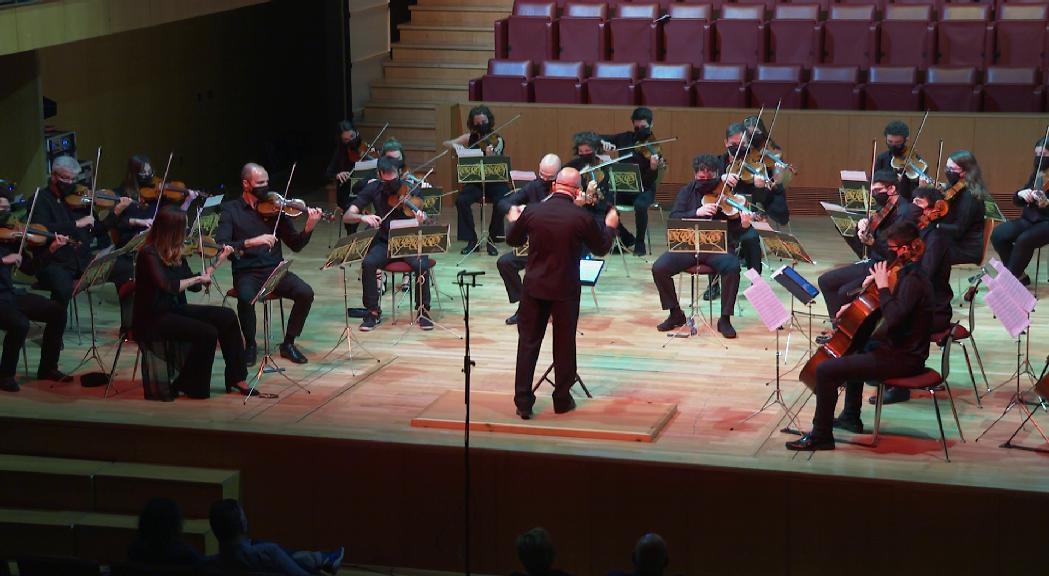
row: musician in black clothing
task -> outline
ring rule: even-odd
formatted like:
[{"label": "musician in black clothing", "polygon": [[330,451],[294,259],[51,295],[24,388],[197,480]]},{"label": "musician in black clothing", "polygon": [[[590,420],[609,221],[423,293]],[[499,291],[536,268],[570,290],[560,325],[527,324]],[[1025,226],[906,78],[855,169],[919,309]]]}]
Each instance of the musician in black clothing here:
[{"label": "musician in black clothing", "polygon": [[[526,205],[540,202],[547,198],[551,193],[554,180],[561,167],[561,161],[559,157],[553,154],[548,154],[542,158],[539,166],[538,177],[503,199],[498,206],[500,214],[507,214],[512,206]],[[513,249],[498,257],[497,267],[505,286],[510,303],[515,304],[519,302],[523,286],[520,275],[520,271],[524,270],[527,264],[527,256],[518,256]],[[515,325],[518,321],[518,310],[504,322],[508,325]]]},{"label": "musician in black clothing", "polygon": [[513,225],[507,238],[508,245],[519,247],[529,242],[528,261],[519,311],[518,331],[519,335],[515,379],[515,402],[518,416],[530,420],[535,399],[532,387],[536,364],[549,320],[553,320],[554,391],[553,396],[554,411],[559,414],[571,411],[576,407],[569,391],[577,376],[575,337],[578,318],[581,287],[579,276],[579,256],[584,245],[594,254],[605,254],[611,247],[618,222],[618,213],[613,209],[606,215],[603,228],[582,208],[572,204],[581,191],[581,179],[576,169],[566,167],[559,172],[548,201],[530,204],[527,208],[515,205],[508,213],[508,219]]},{"label": "musician in black clothing", "polygon": [[694,180],[679,191],[670,218],[708,218],[726,220],[728,229],[728,252],[724,254],[692,254],[667,252],[660,256],[652,266],[653,280],[659,293],[662,309],[671,311],[666,320],[656,327],[661,332],[673,330],[685,324],[687,319],[679,304],[672,277],[698,264],[710,265],[721,277],[721,316],[717,324],[718,331],[726,338],[736,338],[736,333],[730,320],[734,307],[740,280],[740,264],[735,252],[741,235],[751,225],[751,218],[746,212],[730,218],[714,204],[702,204],[704,194],[716,193],[721,181],[719,177],[721,163],[714,155],[700,155],[693,160]]},{"label": "musician in black clothing", "polygon": [[358,191],[351,189],[350,180],[355,164],[363,160],[362,155],[364,145],[359,132],[349,120],[337,122],[336,129],[338,136],[336,147],[325,171],[325,176],[336,185],[336,197],[337,205],[345,210]]},{"label": "musician in black clothing", "polygon": [[787,183],[792,174],[790,165],[773,162],[770,155],[776,155],[782,159],[783,150],[775,141],[770,139],[768,130],[761,118],[750,116],[744,119],[743,124],[746,129],[751,150],[758,159],[764,150],[766,167],[763,174],[755,174],[752,182],[744,182],[735,192],[749,195],[754,203],[775,223],[785,227],[789,222],[789,209],[786,195]]},{"label": "musician in black clothing", "polygon": [[[909,202],[912,198],[912,191],[920,185],[918,179],[911,180],[905,175],[905,171],[902,166],[909,152],[908,148],[909,128],[903,121],[892,121],[885,126],[884,134],[887,150],[882,152],[877,156],[874,167],[874,172],[885,170],[891,170],[897,174],[897,193]],[[892,164],[894,159],[901,168],[897,169]],[[915,154],[913,158],[921,159]]]},{"label": "musician in black clothing", "polygon": [[[816,367],[816,391],[817,403],[812,430],[797,440],[786,443],[787,449],[806,451],[835,449],[833,427],[859,433],[864,430],[860,415],[864,381],[916,375],[922,372],[929,352],[933,298],[931,283],[918,264],[923,248],[916,226],[909,222],[898,222],[887,231],[887,248],[892,253],[891,262],[901,260],[904,265],[898,273],[895,287],[890,287],[889,260],[876,263],[868,279],[877,285],[885,337],[869,342],[862,352],[826,360]],[[841,385],[847,387],[843,410],[836,420],[833,415]]]},{"label": "musician in black clothing", "polygon": [[[641,148],[636,148],[623,154],[632,153],[630,157],[622,162],[637,164],[641,177],[642,193],[630,195],[622,194],[614,200],[617,205],[633,205],[637,229],[636,236],[630,233],[621,222],[618,232],[624,244],[632,248],[635,255],[642,256],[647,253],[645,241],[648,224],[648,211],[654,200],[659,173],[666,165],[665,160],[657,154],[652,154],[649,158],[645,157]],[[601,135],[601,144],[605,152],[609,152],[652,140],[653,114],[649,108],[639,107],[634,110],[631,115],[633,130],[610,135]]]},{"label": "musician in black clothing", "polygon": [[991,241],[1003,262],[1014,275],[1025,285],[1030,284],[1031,280],[1025,271],[1037,249],[1049,243],[1049,204],[1044,191],[1045,176],[1041,174],[1049,168],[1049,151],[1044,137],[1035,142],[1033,172],[1022,189],[1014,193],[1012,200],[1015,205],[1023,208],[1020,217],[997,225],[992,232]]},{"label": "musician in black clothing", "polygon": [[[750,182],[746,182],[739,178],[738,174],[729,170],[734,159],[742,160],[746,149],[746,142],[744,138],[748,128],[742,123],[733,123],[726,129],[725,138],[725,144],[726,152],[718,158],[722,165],[720,171],[721,179],[733,187],[735,193],[749,195],[752,201],[756,202],[754,195],[758,189],[756,183],[760,180],[756,177]],[[760,237],[755,229],[749,227],[742,231],[738,240],[740,257],[747,268],[752,268],[760,273],[763,267]],[[704,296],[704,300],[714,300],[720,293],[720,282],[710,282]],[[763,187],[766,181],[761,180]]]},{"label": "musician in black clothing", "polygon": [[[478,237],[474,227],[474,220],[471,206],[481,201],[482,195],[491,205],[491,218],[488,231],[489,237],[485,248],[489,256],[499,255],[494,243],[501,241],[504,235],[504,223],[497,210],[497,204],[509,191],[509,184],[502,182],[482,184],[465,184],[459,192],[455,202],[458,216],[457,238],[467,243],[460,253],[469,254],[477,248]],[[499,156],[504,153],[505,142],[501,135],[492,134],[495,119],[488,106],[480,105],[470,109],[467,121],[468,132],[443,144],[453,149],[456,145],[468,147],[474,146],[482,150],[485,156]]]},{"label": "musician in black clothing", "polygon": [[[255,341],[256,323],[255,312],[251,302],[274,269],[283,259],[281,240],[294,252],[300,252],[309,242],[313,229],[322,216],[321,209],[310,208],[303,229],[298,232],[288,217],[280,217],[274,234],[275,222],[262,216],[256,209],[257,204],[266,200],[270,192],[268,172],[260,165],[249,163],[243,167],[241,174],[243,192],[241,197],[223,204],[215,239],[218,244],[233,246],[235,253],[232,259],[233,280],[238,299],[238,313],[246,347],[246,361],[249,366],[255,363],[257,352]],[[313,289],[294,273],[288,272],[273,291],[276,296],[293,300],[293,306],[289,316],[284,341],[280,346],[280,355],[296,363],[305,363],[309,361],[296,346],[294,340],[302,331],[314,298]]]},{"label": "musician in black clothing", "polygon": [[[573,168],[580,172],[582,185],[587,192],[580,201],[584,207],[600,226],[610,206],[610,180],[607,167],[593,170],[584,174],[583,171],[590,167],[598,165],[602,162],[597,156],[597,152],[601,147],[601,137],[592,131],[577,132],[573,137],[573,148],[574,158],[563,166]],[[621,235],[625,229],[617,229],[617,234]]]},{"label": "musician in black clothing", "polygon": [[961,150],[949,155],[944,171],[947,181],[944,197],[952,190],[958,190],[948,202],[950,209],[945,216],[931,223],[925,239],[926,247],[923,259],[923,269],[930,275],[940,268],[940,262],[945,259],[950,266],[961,264],[980,264],[983,254],[987,191],[984,185],[980,168],[972,152]]}]

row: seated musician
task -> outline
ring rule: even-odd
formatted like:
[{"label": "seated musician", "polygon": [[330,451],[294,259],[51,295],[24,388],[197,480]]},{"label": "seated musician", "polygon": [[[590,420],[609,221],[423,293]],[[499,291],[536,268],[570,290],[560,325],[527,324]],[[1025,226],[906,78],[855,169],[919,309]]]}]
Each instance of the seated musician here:
[{"label": "seated musician", "polygon": [[[584,202],[583,207],[589,211],[598,224],[602,224],[610,207],[609,203],[610,197],[609,189],[610,183],[607,168],[602,168],[582,174],[586,168],[600,164],[601,160],[597,157],[597,152],[601,147],[601,137],[595,133],[590,131],[576,133],[573,137],[573,159],[566,163],[564,167],[574,168],[581,173],[582,182],[587,192],[581,195]],[[595,187],[590,187],[590,181],[596,182]],[[616,233],[621,234],[621,230]]]},{"label": "seated musician", "polygon": [[[553,184],[557,174],[561,168],[561,160],[556,154],[546,154],[539,163],[538,177],[504,198],[498,205],[500,214],[506,215],[512,206],[526,205],[541,202],[551,194]],[[514,250],[510,250],[499,257],[497,261],[497,267],[503,280],[510,303],[516,305],[520,300],[523,285],[519,273],[527,267],[527,256],[517,256]],[[518,309],[504,321],[508,325],[516,325],[518,320]]]},{"label": "seated musician", "polygon": [[[884,129],[885,142],[887,150],[880,153],[876,158],[874,172],[885,170],[893,170],[897,175],[897,193],[909,202],[912,198],[912,190],[919,186],[918,179],[912,180],[905,175],[906,171],[903,166],[909,151],[908,145],[909,127],[902,121],[892,121],[887,124]],[[893,166],[894,162],[901,167],[898,169]]]},{"label": "seated musician", "polygon": [[719,177],[721,163],[714,155],[700,155],[693,160],[694,180],[679,191],[670,218],[709,218],[726,220],[728,228],[728,254],[695,254],[667,252],[660,256],[652,266],[652,277],[660,296],[662,308],[670,311],[668,318],[657,326],[658,331],[669,331],[685,325],[687,319],[679,304],[672,276],[698,264],[710,266],[720,275],[723,286],[721,297],[721,316],[717,324],[718,331],[726,338],[736,338],[736,333],[730,321],[735,305],[740,279],[740,263],[735,253],[741,234],[750,227],[751,217],[745,212],[733,217],[727,217],[717,204],[703,204],[703,196],[709,194],[717,195],[721,181]]},{"label": "seated musician", "polygon": [[1013,195],[1013,204],[1022,207],[1021,216],[996,226],[992,232],[991,241],[1003,262],[1008,268],[1026,287],[1031,281],[1025,271],[1037,249],[1049,243],[1049,204],[1044,191],[1046,179],[1044,172],[1049,169],[1049,151],[1044,137],[1035,142],[1033,171],[1023,188]]},{"label": "seated musician", "polygon": [[[54,301],[32,293],[16,292],[12,279],[13,271],[21,265],[22,257],[19,252],[20,238],[16,237],[10,242],[0,242],[0,329],[5,332],[2,355],[0,359],[0,391],[18,392],[20,388],[15,376],[19,359],[19,353],[24,345],[29,329],[29,321],[45,322],[37,379],[58,382],[71,382],[72,378],[57,369],[67,317],[65,307]],[[56,236],[36,258],[46,259],[67,245],[68,238],[61,235]],[[6,225],[11,215],[11,200],[6,190],[0,197],[0,225]]]},{"label": "seated musician", "polygon": [[[641,177],[642,193],[616,198],[616,203],[620,205],[633,205],[636,225],[636,235],[632,235],[621,222],[618,232],[625,246],[632,248],[634,255],[643,256],[647,253],[645,242],[648,223],[648,211],[654,201],[658,176],[661,168],[666,166],[665,160],[658,154],[651,154],[647,158],[640,147],[623,153],[632,153],[631,157],[623,161],[638,165]],[[610,135],[601,135],[601,144],[605,153],[655,139],[652,132],[653,122],[653,113],[648,107],[638,107],[631,114],[633,130]]]},{"label": "seated musician", "polygon": [[788,167],[777,165],[769,159],[769,154],[777,155],[782,158],[783,150],[774,140],[770,139],[768,129],[760,118],[751,116],[744,119],[743,123],[751,140],[751,151],[756,152],[755,157],[759,158],[764,150],[766,166],[763,174],[755,175],[752,183],[744,182],[742,187],[735,191],[749,196],[771,220],[777,224],[785,226],[789,223],[789,208],[787,203],[786,186],[789,171]]},{"label": "seated musician", "polygon": [[[816,408],[812,430],[799,439],[786,443],[786,449],[803,451],[830,450],[835,448],[834,428],[861,434],[863,426],[860,416],[864,382],[916,375],[922,373],[929,353],[933,299],[931,283],[918,264],[923,248],[916,225],[909,222],[899,222],[888,228],[886,246],[890,253],[889,260],[876,263],[866,281],[876,284],[883,323],[882,336],[869,341],[860,352],[825,360],[816,367]],[[839,417],[833,418],[839,389],[843,384],[846,389],[844,407]],[[891,282],[890,268],[897,269],[895,284]]]},{"label": "seated musician", "polygon": [[[245,343],[245,356],[247,365],[254,365],[258,351],[255,341],[256,323],[255,310],[251,303],[266,280],[283,258],[281,240],[294,252],[301,251],[309,242],[313,229],[322,216],[321,209],[310,208],[303,229],[299,232],[288,217],[265,217],[256,210],[260,204],[266,202],[270,192],[268,172],[260,164],[248,163],[241,170],[242,196],[223,204],[215,239],[218,244],[232,246],[235,251],[232,260],[233,281],[238,300],[238,314]],[[288,272],[278,284],[273,292],[277,297],[291,299],[293,303],[280,352],[281,356],[299,364],[309,362],[295,344],[295,338],[301,334],[314,299],[313,289],[294,273]]]},{"label": "seated musician", "polygon": [[947,181],[945,185],[940,185],[944,199],[948,202],[949,210],[945,216],[932,222],[925,238],[926,252],[923,258],[923,267],[928,275],[939,269],[940,261],[945,260],[951,266],[962,264],[980,264],[983,255],[984,241],[984,223],[986,212],[985,202],[989,194],[986,190],[979,165],[970,151],[960,150],[950,155],[947,160],[944,173]]},{"label": "seated musician", "polygon": [[336,146],[325,172],[326,178],[337,186],[336,193],[337,205],[344,209],[349,205],[351,197],[355,192],[351,190],[349,182],[356,163],[363,160],[362,154],[366,145],[362,142],[361,135],[350,121],[344,120],[337,123],[336,130],[338,137]]},{"label": "seated musician", "polygon": [[[489,256],[499,255],[494,243],[502,241],[504,234],[504,222],[497,212],[497,204],[509,191],[509,185],[503,181],[484,184],[472,183],[463,185],[456,199],[456,205],[458,217],[457,238],[467,243],[460,253],[468,254],[477,249],[478,238],[474,226],[472,205],[481,201],[482,195],[491,205],[491,219],[488,226],[488,240],[485,248]],[[444,142],[445,146],[452,148],[456,145],[480,148],[486,156],[501,156],[505,148],[505,142],[501,135],[492,134],[495,119],[488,106],[480,105],[470,109],[467,121],[468,132],[456,138]]]},{"label": "seated musician", "polygon": [[[363,223],[378,230],[365,257],[361,263],[361,275],[363,287],[363,305],[368,311],[359,329],[363,331],[372,331],[382,322],[378,287],[375,281],[375,274],[391,260],[388,255],[390,220],[413,219],[422,224],[428,217],[421,210],[413,211],[414,216],[408,216],[404,205],[399,202],[403,182],[400,177],[398,162],[392,158],[382,156],[377,163],[379,179],[367,184],[344,215],[344,223]],[[433,323],[429,316],[430,297],[429,282],[429,269],[431,265],[427,256],[397,258],[420,272],[420,281],[417,285],[416,301],[422,304],[422,312],[418,320],[419,327],[424,330],[433,330]],[[364,209],[370,209],[372,213],[364,214]],[[422,197],[417,189],[413,194]]]}]

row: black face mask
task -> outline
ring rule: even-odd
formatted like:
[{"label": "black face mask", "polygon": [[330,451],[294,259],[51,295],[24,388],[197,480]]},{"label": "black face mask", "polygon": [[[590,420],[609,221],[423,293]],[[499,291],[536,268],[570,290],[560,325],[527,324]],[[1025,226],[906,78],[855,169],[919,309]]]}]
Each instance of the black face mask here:
[{"label": "black face mask", "polygon": [[738,154],[740,149],[739,145],[734,145],[732,146],[728,146],[727,148],[727,152],[731,159],[732,158],[736,157]]},{"label": "black face mask", "polygon": [[1033,169],[1037,171],[1038,169],[1044,170],[1049,168],[1049,157],[1045,157],[1035,156],[1033,162]]},{"label": "black face mask", "polygon": [[721,180],[714,178],[712,179],[695,179],[695,187],[696,191],[705,194],[710,192],[714,190],[717,185]]},{"label": "black face mask", "polygon": [[10,220],[11,214],[10,209],[6,209],[8,210],[0,211],[0,225],[6,224]]},{"label": "black face mask", "polygon": [[540,179],[540,184],[543,189],[548,192],[552,190],[553,181],[551,180]]},{"label": "black face mask", "polygon": [[56,186],[58,191],[63,195],[68,195],[74,193],[76,189],[76,182],[69,183],[71,182],[56,181]]},{"label": "black face mask", "polygon": [[396,192],[401,188],[402,182],[400,178],[394,178],[394,179],[383,182],[383,188],[389,192]]},{"label": "black face mask", "polygon": [[960,178],[960,174],[958,172],[950,171],[945,171],[945,175],[947,182],[950,186],[954,186],[958,182]]},{"label": "black face mask", "polygon": [[635,128],[635,137],[638,139],[642,139],[649,138],[652,134],[651,128],[647,127],[642,128]]},{"label": "black face mask", "polygon": [[597,156],[593,153],[588,154],[579,154],[579,158],[586,163],[592,164]]},{"label": "black face mask", "polygon": [[894,146],[890,145],[888,148],[894,156],[899,157],[903,156],[906,149],[906,144],[902,144]]},{"label": "black face mask", "polygon": [[486,135],[490,133],[491,127],[489,123],[485,122],[475,126],[475,129],[479,135]]},{"label": "black face mask", "polygon": [[146,187],[152,185],[153,181],[153,175],[139,175],[135,178],[139,187]]},{"label": "black face mask", "polygon": [[884,206],[884,205],[888,204],[890,198],[888,192],[883,192],[879,193],[875,193],[874,196],[875,201],[880,205]]},{"label": "black face mask", "polygon": [[257,186],[252,188],[252,193],[257,199],[261,201],[266,200],[270,191],[269,184]]},{"label": "black face mask", "polygon": [[345,145],[350,149],[355,150],[359,149],[361,142],[361,138],[358,136]]}]

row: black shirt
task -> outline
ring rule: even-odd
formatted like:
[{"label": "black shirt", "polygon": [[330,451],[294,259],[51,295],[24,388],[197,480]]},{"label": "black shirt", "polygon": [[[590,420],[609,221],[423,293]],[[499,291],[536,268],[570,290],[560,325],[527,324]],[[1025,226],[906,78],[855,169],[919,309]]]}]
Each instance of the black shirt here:
[{"label": "black shirt", "polygon": [[[696,211],[703,206],[702,199],[704,195],[695,190],[696,183],[694,179],[691,183],[687,184],[679,190],[670,213],[670,218],[698,218]],[[744,230],[740,218],[730,218],[719,210],[712,219],[717,220],[725,220],[727,224],[730,251],[734,251]],[[712,193],[717,194],[720,183]]]},{"label": "black shirt", "polygon": [[890,227],[898,222],[907,221],[911,222],[917,225],[921,212],[910,202],[900,196],[896,206],[880,224],[874,233],[875,242],[871,249],[871,260],[876,261],[888,260],[890,253],[888,247],[887,232]]},{"label": "black shirt", "polygon": [[888,345],[893,353],[906,356],[911,360],[924,364],[928,356],[934,307],[933,290],[929,279],[916,263],[904,267],[899,273],[895,290],[879,289],[879,305],[884,323],[884,337],[879,340]]},{"label": "black shirt", "polygon": [[216,242],[220,245],[228,245],[234,248],[234,256],[231,256],[233,271],[263,268],[273,268],[283,260],[281,240],[294,252],[300,252],[308,243],[312,234],[297,230],[289,217],[281,216],[276,232],[278,242],[271,248],[260,246],[245,248],[245,240],[265,234],[274,234],[274,220],[264,218],[241,197],[222,204],[222,210],[215,236]]},{"label": "black shirt", "polygon": [[545,198],[551,193],[551,183],[545,181],[538,177],[511,193],[507,195],[498,202],[497,207],[499,212],[505,215],[513,205],[526,205],[542,201]]},{"label": "black shirt", "polygon": [[[908,179],[904,174],[899,174],[897,183],[896,184],[897,192],[900,196],[908,201],[912,200],[912,191],[918,187],[918,181]],[[885,150],[877,156],[875,163],[874,171],[886,170],[896,172],[898,171],[891,165],[893,155],[891,150]],[[902,163],[903,158],[899,159]]]},{"label": "black shirt", "polygon": [[[91,235],[88,228],[76,228],[76,221],[80,216],[49,188],[40,189],[33,214],[32,223],[42,224],[51,232],[63,235],[80,242],[79,246],[68,244],[59,249],[50,256],[49,261],[75,272],[81,272],[91,259],[90,249]],[[33,251],[34,259],[32,270],[38,271],[46,258],[40,258],[46,249],[42,247]]]},{"label": "black shirt", "polygon": [[[1036,223],[1049,219],[1049,205],[1044,208],[1039,208],[1037,203],[1028,203],[1023,199],[1019,197],[1019,190],[1012,196],[1012,201],[1014,205],[1022,207],[1021,219]],[[1024,186],[1021,190],[1034,188],[1036,174],[1032,173]]]},{"label": "black shirt", "polygon": [[[779,224],[784,225],[789,222],[789,208],[786,201],[786,189],[782,184],[774,183],[770,176],[766,183],[773,185],[769,188],[759,188],[751,182],[745,182],[741,179],[734,188],[735,193],[749,196],[752,202],[756,204],[771,218]],[[723,167],[721,172],[725,174],[733,158],[726,152],[719,157]]]},{"label": "black shirt", "polygon": [[[629,153],[633,155],[622,162],[636,164],[639,168],[643,187],[645,191],[653,190],[655,186],[658,170],[651,169],[650,160],[643,155],[641,148],[635,148],[622,153],[625,154]],[[628,131],[612,135],[601,135],[602,139],[615,145],[617,149],[629,147],[638,143],[634,131]]]},{"label": "black shirt", "polygon": [[958,243],[979,242],[982,246],[983,240],[983,225],[986,213],[986,208],[984,202],[975,198],[968,188],[964,188],[949,202],[950,206],[948,213],[942,218],[936,222],[936,228]]},{"label": "black shirt", "polygon": [[[154,246],[146,245],[139,250],[136,259],[136,275],[133,312],[134,328],[136,334],[147,339],[155,323],[167,313],[184,307],[187,302],[185,293],[179,290],[180,281],[193,276],[185,259],[181,259],[180,264],[176,266],[168,266],[161,259]],[[201,286],[193,286],[192,290],[199,290]]]},{"label": "black shirt", "polygon": [[[362,212],[371,205],[372,214],[377,215],[381,218],[390,213],[389,217],[385,219],[379,227],[376,239],[384,242],[388,240],[391,220],[408,219],[416,218],[406,214],[403,207],[399,206],[390,214],[391,208],[399,199],[399,189],[391,191],[387,189],[384,182],[377,180],[367,184],[360,192],[351,205],[356,207]],[[418,197],[422,196],[421,189],[416,189],[411,195]]]},{"label": "black shirt", "polygon": [[[585,209],[595,215],[599,215],[603,216],[609,210],[610,190],[610,180],[607,167],[599,169],[603,174],[597,188],[601,198],[594,203],[586,205]],[[581,172],[590,166],[586,160],[580,157],[576,157],[563,166],[574,168]],[[597,177],[597,171],[592,171],[584,175],[581,182],[584,191],[591,177]]]},{"label": "black shirt", "polygon": [[111,211],[111,217],[106,220],[117,233],[115,244],[117,248],[122,247],[135,236],[148,228],[130,223],[131,219],[147,220],[153,218],[156,213],[156,200],[149,202],[140,201],[137,191],[132,192],[122,187],[114,190],[118,194],[135,200],[118,215]]}]

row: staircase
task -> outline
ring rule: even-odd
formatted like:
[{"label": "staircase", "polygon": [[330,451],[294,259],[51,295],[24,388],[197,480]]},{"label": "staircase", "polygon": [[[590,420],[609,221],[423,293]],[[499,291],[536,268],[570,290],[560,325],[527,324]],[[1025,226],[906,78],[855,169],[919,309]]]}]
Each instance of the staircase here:
[{"label": "staircase", "polygon": [[494,21],[509,16],[514,0],[420,0],[417,5],[410,6],[411,15],[410,22],[398,25],[401,40],[392,45],[392,59],[384,63],[383,79],[371,83],[371,100],[364,104],[363,119],[356,123],[366,141],[370,141],[387,122],[391,123],[382,138],[395,137],[403,143],[410,166],[418,166],[438,153],[435,130],[437,104],[468,101],[468,81],[485,73],[488,59],[494,57]]}]

